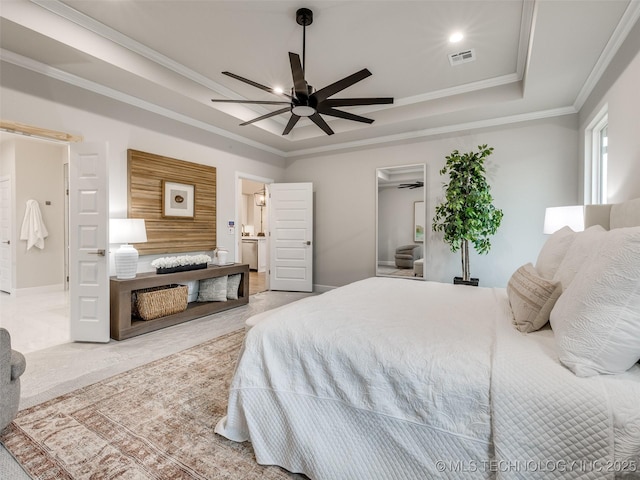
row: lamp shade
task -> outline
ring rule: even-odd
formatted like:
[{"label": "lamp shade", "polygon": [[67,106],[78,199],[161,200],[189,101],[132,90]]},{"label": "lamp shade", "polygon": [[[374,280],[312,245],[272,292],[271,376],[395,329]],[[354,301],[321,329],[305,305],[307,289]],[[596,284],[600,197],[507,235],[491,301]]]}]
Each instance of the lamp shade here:
[{"label": "lamp shade", "polygon": [[565,226],[569,226],[572,230],[576,232],[584,230],[584,206],[579,205],[577,206],[551,207],[545,209],[544,234],[551,234],[564,227]]},{"label": "lamp shade", "polygon": [[124,219],[110,219],[109,231],[110,244],[145,243],[147,239],[144,219],[133,219],[128,218]]}]

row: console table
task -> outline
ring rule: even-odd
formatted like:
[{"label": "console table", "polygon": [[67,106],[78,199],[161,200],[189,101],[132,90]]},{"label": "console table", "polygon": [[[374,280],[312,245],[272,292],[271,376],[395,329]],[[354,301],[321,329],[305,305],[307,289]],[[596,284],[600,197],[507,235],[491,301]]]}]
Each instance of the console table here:
[{"label": "console table", "polygon": [[[233,264],[226,266],[213,266],[203,269],[164,274],[157,274],[153,272],[138,274],[134,279],[119,279],[110,276],[110,336],[116,340],[121,340],[191,320],[200,317],[247,304],[249,300],[249,264]],[[186,311],[150,320],[140,320],[132,317],[131,310],[131,294],[133,290],[175,284],[184,284],[189,281],[218,277],[240,273],[242,277],[238,291],[238,299],[219,302],[189,302]]]}]

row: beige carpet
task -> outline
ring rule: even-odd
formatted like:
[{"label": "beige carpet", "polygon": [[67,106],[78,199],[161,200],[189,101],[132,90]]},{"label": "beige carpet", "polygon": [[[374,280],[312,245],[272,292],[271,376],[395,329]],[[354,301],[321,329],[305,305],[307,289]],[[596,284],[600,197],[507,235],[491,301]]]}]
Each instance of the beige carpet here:
[{"label": "beige carpet", "polygon": [[11,426],[4,430],[0,441],[32,477],[38,479],[255,479],[279,479],[302,478],[277,467],[263,467],[256,463],[250,443],[234,443],[214,434],[215,424],[226,412],[228,387],[245,330],[238,330],[191,348],[21,411]]}]

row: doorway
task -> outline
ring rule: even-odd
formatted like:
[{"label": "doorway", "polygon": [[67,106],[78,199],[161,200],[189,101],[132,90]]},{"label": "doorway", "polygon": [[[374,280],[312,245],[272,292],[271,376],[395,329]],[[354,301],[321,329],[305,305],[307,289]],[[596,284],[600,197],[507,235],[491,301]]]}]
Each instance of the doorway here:
[{"label": "doorway", "polygon": [[[70,315],[67,276],[68,262],[68,237],[66,221],[68,202],[66,191],[69,156],[69,146],[64,143],[2,132],[0,138],[2,160],[0,164],[0,174],[10,193],[3,197],[3,224],[8,223],[12,229],[7,235],[0,275],[4,278],[0,298],[0,325],[11,331],[13,348],[25,352],[38,350],[70,341]],[[20,239],[28,200],[35,200],[48,234],[43,240],[42,249],[35,245],[27,250],[27,242]]]},{"label": "doorway", "polygon": [[267,189],[272,180],[251,175],[239,173],[237,177],[237,191],[236,208],[239,227],[236,231],[237,242],[236,247],[236,261],[249,264],[250,272],[250,295],[269,290],[268,279],[269,266],[268,247],[268,228],[269,224],[267,198]]}]

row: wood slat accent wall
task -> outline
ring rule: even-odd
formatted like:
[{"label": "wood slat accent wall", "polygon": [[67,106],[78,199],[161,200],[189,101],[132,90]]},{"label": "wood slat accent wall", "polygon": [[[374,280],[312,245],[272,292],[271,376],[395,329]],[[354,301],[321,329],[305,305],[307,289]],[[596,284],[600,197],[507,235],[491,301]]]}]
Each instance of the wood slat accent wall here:
[{"label": "wood slat accent wall", "polygon": [[[189,252],[215,249],[217,241],[216,234],[216,168],[130,149],[127,151],[128,169],[128,218],[144,218],[147,232],[147,243],[135,244],[135,248],[142,254],[153,254]],[[195,185],[194,219],[162,218],[162,180],[167,181]]]}]

